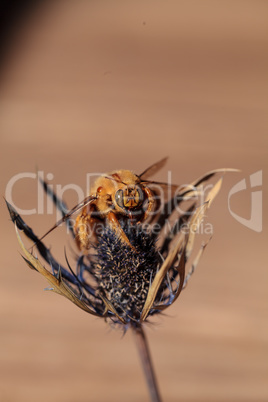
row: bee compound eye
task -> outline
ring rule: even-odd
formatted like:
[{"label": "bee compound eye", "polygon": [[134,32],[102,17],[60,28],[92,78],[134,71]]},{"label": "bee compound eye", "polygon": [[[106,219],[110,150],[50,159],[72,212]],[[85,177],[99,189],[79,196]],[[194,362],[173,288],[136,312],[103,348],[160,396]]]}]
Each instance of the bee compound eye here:
[{"label": "bee compound eye", "polygon": [[119,207],[124,209],[125,208],[124,203],[124,193],[122,189],[120,189],[116,191],[115,196],[115,200],[117,204]]},{"label": "bee compound eye", "polygon": [[141,187],[137,187],[136,189],[135,196],[135,201],[137,205],[141,205],[143,203],[144,199],[144,195],[143,191]]}]

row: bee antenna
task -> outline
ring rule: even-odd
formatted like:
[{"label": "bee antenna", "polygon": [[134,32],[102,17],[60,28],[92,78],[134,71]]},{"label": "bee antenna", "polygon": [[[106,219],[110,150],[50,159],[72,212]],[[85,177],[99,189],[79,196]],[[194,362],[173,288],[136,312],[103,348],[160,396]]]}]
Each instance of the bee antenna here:
[{"label": "bee antenna", "polygon": [[[112,180],[116,182],[124,184],[126,186],[128,185],[120,179],[119,175],[116,174],[116,177],[109,176],[105,176],[106,179]],[[115,176],[114,174],[113,176]]]},{"label": "bee antenna", "polygon": [[42,240],[50,233],[62,223],[69,219],[73,214],[81,209],[86,206],[93,201],[97,199],[97,197],[95,196],[89,195],[91,196],[86,197],[82,202],[78,204],[74,207],[65,215],[58,221],[54,224],[54,226],[45,233],[39,240],[40,241]]}]

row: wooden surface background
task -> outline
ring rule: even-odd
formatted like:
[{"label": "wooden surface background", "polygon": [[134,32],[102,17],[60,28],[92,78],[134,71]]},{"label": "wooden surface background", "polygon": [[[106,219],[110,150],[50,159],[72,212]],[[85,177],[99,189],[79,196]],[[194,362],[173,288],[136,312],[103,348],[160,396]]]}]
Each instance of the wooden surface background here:
[{"label": "wooden surface background", "polygon": [[[263,1],[197,1],[165,0],[123,1],[115,0],[77,1],[55,1],[41,7],[19,27],[1,74],[0,108],[1,122],[1,194],[5,195],[7,187],[14,175],[25,172],[35,173],[37,168],[45,174],[53,173],[53,186],[74,183],[85,190],[87,173],[108,171],[120,168],[131,169],[138,173],[164,156],[169,156],[168,164],[154,179],[165,180],[170,169],[174,183],[188,183],[210,169],[228,167],[241,169],[240,173],[227,174],[222,190],[208,214],[208,220],[213,226],[213,237],[190,284],[167,314],[146,328],[164,402],[268,402],[267,291],[267,226],[263,223],[263,230],[259,233],[239,223],[228,210],[228,194],[234,185],[245,178],[249,187],[249,175],[261,170],[265,181],[267,170],[267,81],[268,2]],[[48,285],[40,276],[29,270],[21,259],[12,223],[2,201],[0,208],[1,217],[0,322],[0,402],[62,402],[149,401],[146,387],[132,337],[110,329],[102,320],[89,316],[61,297],[42,291]],[[30,178],[17,181],[12,191],[13,203],[21,209],[34,209],[38,205],[36,181]],[[250,188],[233,196],[231,204],[232,211],[249,220],[251,211]],[[55,215],[45,213],[23,216],[40,236],[55,222]],[[63,229],[58,229],[45,240],[63,261]],[[73,191],[66,191],[64,197],[70,207],[77,201]],[[263,210],[267,204],[267,188],[263,185]]]}]

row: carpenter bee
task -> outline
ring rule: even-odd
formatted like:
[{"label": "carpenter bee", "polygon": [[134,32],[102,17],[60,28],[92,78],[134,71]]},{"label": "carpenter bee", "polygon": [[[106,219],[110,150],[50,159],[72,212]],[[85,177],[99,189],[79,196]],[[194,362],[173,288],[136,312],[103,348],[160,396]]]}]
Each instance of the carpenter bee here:
[{"label": "carpenter bee", "polygon": [[[80,250],[84,251],[89,249],[92,244],[98,240],[98,229],[104,225],[108,225],[117,235],[122,242],[133,248],[129,239],[122,227],[126,224],[141,224],[151,219],[159,201],[159,195],[157,195],[157,190],[149,188],[150,184],[158,185],[162,187],[167,187],[166,183],[149,181],[148,178],[162,168],[168,159],[164,158],[151,166],[139,175],[137,175],[128,170],[117,170],[99,177],[97,179],[90,190],[90,194],[70,211],[47,232],[40,240],[76,212],[81,211],[75,220],[74,230],[76,242]],[[177,186],[170,186],[174,189]]]}]

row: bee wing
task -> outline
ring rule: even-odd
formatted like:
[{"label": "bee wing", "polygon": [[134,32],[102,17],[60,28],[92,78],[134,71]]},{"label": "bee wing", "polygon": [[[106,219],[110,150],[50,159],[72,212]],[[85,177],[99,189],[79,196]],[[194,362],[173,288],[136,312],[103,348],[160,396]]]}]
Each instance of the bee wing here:
[{"label": "bee wing", "polygon": [[149,167],[138,176],[141,180],[145,180],[156,173],[159,170],[164,166],[168,158],[169,157],[166,157],[154,164]]},{"label": "bee wing", "polygon": [[62,223],[64,222],[73,214],[97,199],[97,197],[92,195],[87,196],[82,202],[78,204],[74,207],[58,221],[56,222],[54,226],[45,233],[39,240],[41,240],[45,237],[50,233]]},{"label": "bee wing", "polygon": [[[150,187],[155,194],[157,199],[162,203],[166,203],[170,201],[175,200],[177,205],[182,202],[187,201],[192,198],[200,196],[200,191],[202,191],[201,185],[213,178],[219,173],[223,175],[227,172],[236,172],[240,170],[228,168],[222,168],[213,170],[200,177],[196,180],[189,184],[179,185],[173,185],[169,183],[148,180],[144,179],[144,174],[141,175],[142,178],[141,183],[145,185]],[[150,173],[156,169],[160,168],[166,162],[167,158],[165,158],[149,168],[145,171],[145,175],[147,178],[147,172],[149,176]]]}]

